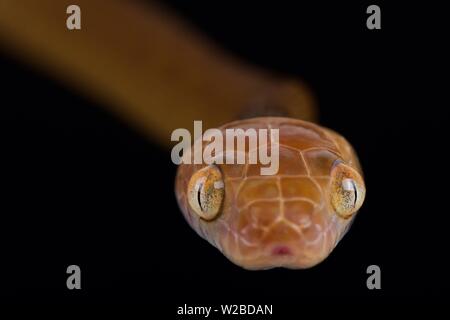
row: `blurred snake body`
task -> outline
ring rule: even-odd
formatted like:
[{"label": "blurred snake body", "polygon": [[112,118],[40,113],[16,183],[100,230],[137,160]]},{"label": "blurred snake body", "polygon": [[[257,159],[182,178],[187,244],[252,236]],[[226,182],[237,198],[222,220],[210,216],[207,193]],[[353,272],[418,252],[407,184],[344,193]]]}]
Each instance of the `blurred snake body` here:
[{"label": "blurred snake body", "polygon": [[362,173],[356,154],[348,142],[337,133],[308,121],[315,121],[317,114],[313,97],[304,84],[247,64],[227,55],[170,13],[154,4],[144,4],[132,1],[109,1],[77,0],[82,13],[81,30],[71,31],[66,28],[66,8],[73,2],[46,0],[3,0],[0,5],[0,41],[1,47],[49,72],[64,82],[99,100],[113,112],[162,145],[169,146],[171,132],[178,128],[190,128],[194,120],[202,120],[205,128],[279,129],[279,172],[272,176],[261,176],[259,164],[245,164],[179,165],[175,185],[176,197],[186,220],[197,233],[216,247],[232,262],[247,269],[266,269],[274,267],[307,268],[316,265],[327,257],[348,229],[364,199],[365,189]]}]

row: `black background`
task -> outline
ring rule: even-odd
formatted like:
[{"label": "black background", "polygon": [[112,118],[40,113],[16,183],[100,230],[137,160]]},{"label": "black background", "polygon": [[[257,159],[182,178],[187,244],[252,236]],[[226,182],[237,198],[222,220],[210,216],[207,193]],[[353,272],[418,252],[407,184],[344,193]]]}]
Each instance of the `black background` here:
[{"label": "black background", "polygon": [[[352,142],[360,157],[365,173],[368,197],[351,230],[326,261],[312,269],[300,271],[279,269],[254,272],[246,271],[230,263],[215,249],[191,231],[177,207],[172,186],[176,168],[170,161],[170,153],[144,137],[107,111],[105,107],[60,84],[57,80],[4,52],[0,56],[1,80],[1,123],[4,130],[2,148],[1,245],[1,295],[4,301],[46,303],[143,303],[171,318],[179,305],[255,304],[274,304],[275,313],[295,311],[317,301],[325,306],[334,301],[395,301],[437,301],[444,295],[446,274],[444,259],[448,251],[445,218],[448,213],[443,184],[448,167],[447,144],[444,138],[446,104],[437,98],[444,88],[442,65],[438,61],[443,55],[444,34],[438,14],[444,10],[435,4],[379,3],[382,11],[382,30],[366,29],[366,7],[373,3],[277,3],[199,2],[171,1],[168,5],[225,49],[254,64],[304,79],[312,88],[319,102],[321,123],[341,133]],[[82,291],[69,291],[66,287],[66,267],[72,264],[80,265],[82,272]],[[366,267],[372,264],[380,265],[382,273],[382,290],[372,292],[366,288]]]}]

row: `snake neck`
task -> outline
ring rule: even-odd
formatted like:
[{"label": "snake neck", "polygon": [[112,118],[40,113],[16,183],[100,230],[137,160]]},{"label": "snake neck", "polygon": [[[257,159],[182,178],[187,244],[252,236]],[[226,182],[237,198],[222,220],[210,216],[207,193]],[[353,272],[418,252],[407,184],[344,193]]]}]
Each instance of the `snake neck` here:
[{"label": "snake neck", "polygon": [[307,86],[298,81],[290,80],[285,80],[278,78],[270,81],[268,85],[257,92],[250,101],[241,108],[241,112],[237,115],[236,120],[260,117],[288,117],[313,122],[317,122],[318,112],[314,102],[315,100]]}]

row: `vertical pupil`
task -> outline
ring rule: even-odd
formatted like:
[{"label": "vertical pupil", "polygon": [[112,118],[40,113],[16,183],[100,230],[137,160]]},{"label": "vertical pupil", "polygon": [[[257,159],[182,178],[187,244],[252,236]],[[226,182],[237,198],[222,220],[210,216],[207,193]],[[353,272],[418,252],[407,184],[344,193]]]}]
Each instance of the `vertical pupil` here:
[{"label": "vertical pupil", "polygon": [[202,211],[204,211],[202,206],[201,199],[201,192],[203,185],[203,184],[202,182],[199,186],[197,194],[197,199],[199,206]]},{"label": "vertical pupil", "polygon": [[352,180],[351,179],[354,190],[355,197],[353,206],[355,207],[358,199],[358,195],[356,185],[354,181]]}]

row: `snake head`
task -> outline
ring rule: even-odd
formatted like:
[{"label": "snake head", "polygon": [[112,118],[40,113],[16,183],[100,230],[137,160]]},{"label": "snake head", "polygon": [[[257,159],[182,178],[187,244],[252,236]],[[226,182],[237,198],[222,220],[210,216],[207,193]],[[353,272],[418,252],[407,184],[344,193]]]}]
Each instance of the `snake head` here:
[{"label": "snake head", "polygon": [[346,232],[365,198],[365,187],[359,163],[351,146],[344,138],[329,130],[308,122],[283,118],[257,118],[235,122],[221,128],[250,128],[267,127],[279,129],[279,141],[269,141],[279,144],[279,169],[276,175],[264,176],[260,175],[262,164],[183,164],[179,166],[176,181],[176,193],[179,204],[187,220],[197,233],[216,247],[234,263],[247,269],[266,269],[276,267],[299,269],[312,267],[325,259],[331,252]]}]

